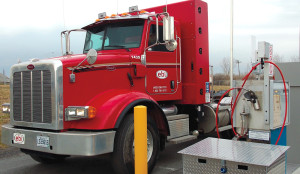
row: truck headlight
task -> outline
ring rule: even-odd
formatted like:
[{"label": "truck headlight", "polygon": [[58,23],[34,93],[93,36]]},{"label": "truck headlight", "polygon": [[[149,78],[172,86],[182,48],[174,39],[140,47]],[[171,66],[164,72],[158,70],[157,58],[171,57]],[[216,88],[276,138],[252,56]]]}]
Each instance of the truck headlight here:
[{"label": "truck headlight", "polygon": [[90,119],[95,117],[96,113],[96,109],[94,107],[90,106],[69,106],[69,107],[65,109],[65,113],[66,119],[64,120],[68,121],[82,119]]},{"label": "truck headlight", "polygon": [[10,103],[6,103],[2,104],[2,112],[5,113],[10,113]]}]

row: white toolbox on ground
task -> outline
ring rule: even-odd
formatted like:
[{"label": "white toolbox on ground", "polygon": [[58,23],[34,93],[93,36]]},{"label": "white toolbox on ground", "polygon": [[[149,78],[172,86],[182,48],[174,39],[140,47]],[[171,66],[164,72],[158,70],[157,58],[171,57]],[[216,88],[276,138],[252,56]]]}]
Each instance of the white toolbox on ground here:
[{"label": "white toolbox on ground", "polygon": [[240,173],[245,174],[284,174],[286,170],[286,152],[289,147],[287,146],[281,146],[266,144],[249,142],[237,141],[213,138],[207,138],[178,152],[178,153],[182,154],[183,162],[183,174],[215,174],[219,173],[236,174]]}]

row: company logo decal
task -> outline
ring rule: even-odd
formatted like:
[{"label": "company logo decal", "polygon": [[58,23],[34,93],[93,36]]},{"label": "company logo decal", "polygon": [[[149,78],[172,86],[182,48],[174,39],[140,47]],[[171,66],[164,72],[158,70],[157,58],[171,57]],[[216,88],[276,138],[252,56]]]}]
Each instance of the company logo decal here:
[{"label": "company logo decal", "polygon": [[27,66],[27,69],[32,70],[35,68],[34,65],[30,64]]},{"label": "company logo decal", "polygon": [[160,70],[156,72],[156,77],[160,79],[165,79],[169,76],[168,75],[167,71],[163,70]]}]

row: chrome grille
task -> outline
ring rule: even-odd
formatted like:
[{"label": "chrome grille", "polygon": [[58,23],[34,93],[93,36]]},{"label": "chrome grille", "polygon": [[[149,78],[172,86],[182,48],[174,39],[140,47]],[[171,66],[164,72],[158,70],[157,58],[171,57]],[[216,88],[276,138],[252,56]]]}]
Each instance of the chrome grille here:
[{"label": "chrome grille", "polygon": [[33,122],[43,122],[42,115],[42,94],[43,96],[42,89],[42,71],[35,71],[35,73],[32,73],[32,79],[34,79],[34,81],[32,81],[33,88],[34,90],[33,89],[32,99],[33,100],[32,103],[34,107],[32,108],[33,116]]},{"label": "chrome grille", "polygon": [[21,95],[22,97],[21,78],[22,80],[21,73],[22,72],[17,72],[13,74],[13,80],[14,78],[13,87],[13,114],[18,116],[14,116],[14,120],[17,121],[21,121],[22,119],[21,120],[22,111],[21,113],[22,108],[22,104],[21,103],[22,99]]},{"label": "chrome grille", "polygon": [[35,70],[33,71],[29,71],[15,72],[13,75],[13,117],[15,121],[33,122],[40,123],[52,123],[52,113],[51,90],[51,74],[50,70]]},{"label": "chrome grille", "polygon": [[43,96],[44,100],[43,105],[43,112],[44,118],[43,122],[47,123],[51,123],[52,112],[51,101],[51,75],[50,71],[44,71],[43,74]]}]

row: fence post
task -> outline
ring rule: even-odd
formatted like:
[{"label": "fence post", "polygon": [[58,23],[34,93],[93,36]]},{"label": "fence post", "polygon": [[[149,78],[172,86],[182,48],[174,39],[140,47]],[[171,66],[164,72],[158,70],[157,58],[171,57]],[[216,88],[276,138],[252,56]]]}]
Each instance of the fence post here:
[{"label": "fence post", "polygon": [[138,106],[134,107],[134,135],[135,163],[135,174],[147,174],[148,172],[147,159],[147,107],[145,106]]}]

